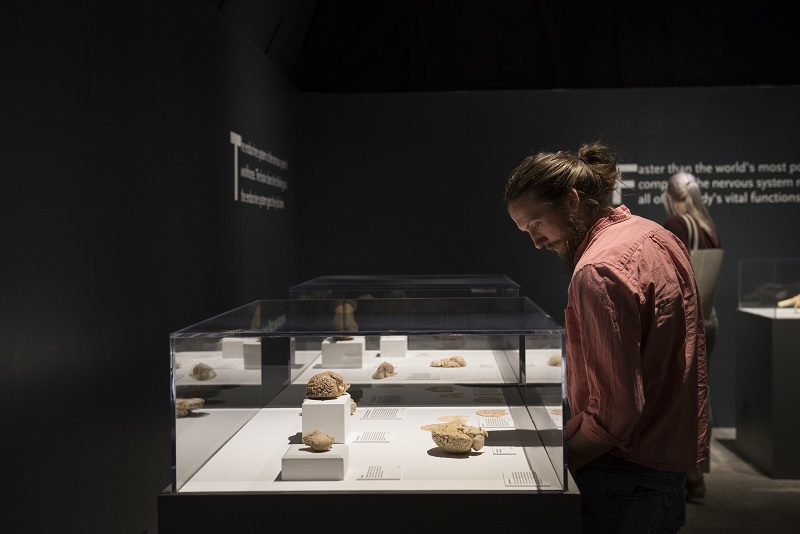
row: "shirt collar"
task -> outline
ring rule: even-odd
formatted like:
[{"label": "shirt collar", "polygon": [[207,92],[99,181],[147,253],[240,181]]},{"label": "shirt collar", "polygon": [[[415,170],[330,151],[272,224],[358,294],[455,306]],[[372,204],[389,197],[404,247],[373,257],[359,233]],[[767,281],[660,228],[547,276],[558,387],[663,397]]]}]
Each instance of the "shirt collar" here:
[{"label": "shirt collar", "polygon": [[585,251],[591,241],[600,232],[614,224],[627,220],[631,218],[631,213],[625,205],[621,205],[616,208],[612,209],[606,216],[602,217],[595,222],[588,232],[585,238],[577,250],[574,258],[576,264]]}]

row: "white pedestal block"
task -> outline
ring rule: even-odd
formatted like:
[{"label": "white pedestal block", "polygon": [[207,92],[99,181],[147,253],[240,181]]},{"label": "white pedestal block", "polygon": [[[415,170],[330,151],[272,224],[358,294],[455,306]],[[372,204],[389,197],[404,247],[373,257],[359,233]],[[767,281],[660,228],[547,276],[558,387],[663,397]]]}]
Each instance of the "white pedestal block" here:
[{"label": "white pedestal block", "polygon": [[259,339],[255,338],[246,339],[243,346],[244,369],[261,369],[261,344]]},{"label": "white pedestal block", "polygon": [[334,436],[334,443],[345,443],[350,432],[351,406],[351,395],[346,393],[337,398],[327,400],[305,399],[302,405],[302,434],[308,434],[315,429]]},{"label": "white pedestal block", "polygon": [[246,340],[242,338],[223,338],[221,342],[222,348],[222,354],[223,358],[234,358],[243,359],[243,346]]},{"label": "white pedestal block", "polygon": [[335,480],[344,480],[349,466],[349,450],[346,444],[334,444],[330,450],[322,452],[318,452],[303,444],[294,444],[289,446],[289,450],[284,455],[282,459],[282,466],[281,479],[285,481],[289,480],[310,481]]},{"label": "white pedestal block", "polygon": [[408,344],[408,340],[407,336],[381,336],[380,341],[380,353],[381,357],[406,357]]},{"label": "white pedestal block", "polygon": [[324,368],[361,368],[363,355],[365,350],[366,341],[364,336],[355,336],[350,340],[333,341],[328,338],[323,340],[321,350],[321,366]]}]

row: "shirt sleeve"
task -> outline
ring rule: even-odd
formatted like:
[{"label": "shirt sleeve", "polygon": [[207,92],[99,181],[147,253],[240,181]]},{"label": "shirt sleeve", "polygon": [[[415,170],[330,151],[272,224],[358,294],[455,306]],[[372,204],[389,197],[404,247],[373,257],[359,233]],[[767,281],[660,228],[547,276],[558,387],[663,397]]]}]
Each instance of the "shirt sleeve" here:
[{"label": "shirt sleeve", "polygon": [[575,276],[571,285],[575,288],[573,307],[576,314],[582,347],[580,352],[586,372],[586,385],[588,389],[587,405],[580,420],[580,427],[585,436],[593,441],[616,446],[630,439],[643,412],[644,406],[643,377],[640,346],[642,328],[641,299],[636,286],[629,278],[627,274],[610,265],[596,264],[582,268]]}]

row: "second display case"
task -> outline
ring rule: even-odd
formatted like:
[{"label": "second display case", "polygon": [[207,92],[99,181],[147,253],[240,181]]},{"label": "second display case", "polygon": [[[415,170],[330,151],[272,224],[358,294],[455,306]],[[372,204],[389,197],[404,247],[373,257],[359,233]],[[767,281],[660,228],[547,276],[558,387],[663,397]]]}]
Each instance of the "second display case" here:
[{"label": "second display case", "polygon": [[738,284],[739,288],[739,309],[744,312],[777,319],[800,319],[800,258],[748,258],[739,260]]},{"label": "second display case", "polygon": [[459,275],[325,275],[314,278],[289,288],[289,298],[324,298],[440,298],[463,297],[519,297],[520,286],[506,275],[496,274],[463,274]]}]

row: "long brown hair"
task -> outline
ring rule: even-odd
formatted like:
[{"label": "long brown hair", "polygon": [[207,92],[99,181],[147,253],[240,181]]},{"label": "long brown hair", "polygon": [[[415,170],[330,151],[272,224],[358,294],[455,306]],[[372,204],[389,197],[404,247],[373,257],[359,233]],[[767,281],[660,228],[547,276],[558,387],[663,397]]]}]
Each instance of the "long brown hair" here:
[{"label": "long brown hair", "polygon": [[504,194],[506,205],[524,195],[533,194],[542,202],[557,203],[572,187],[578,192],[590,212],[610,206],[610,196],[614,189],[619,178],[616,156],[609,148],[598,141],[582,145],[578,151],[541,152],[527,157],[512,171],[506,183]]}]

